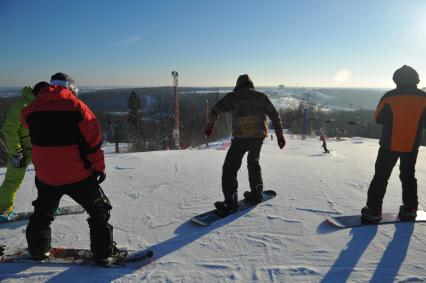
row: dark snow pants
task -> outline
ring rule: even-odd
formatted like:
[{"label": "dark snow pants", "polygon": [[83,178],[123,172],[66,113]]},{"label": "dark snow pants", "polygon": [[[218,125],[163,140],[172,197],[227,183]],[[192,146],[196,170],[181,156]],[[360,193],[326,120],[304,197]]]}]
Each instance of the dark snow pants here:
[{"label": "dark snow pants", "polygon": [[329,153],[329,149],[328,151],[326,143],[327,142],[323,141],[322,146],[324,150],[324,153]]},{"label": "dark snow pants", "polygon": [[[38,192],[37,200],[33,201],[34,211],[26,230],[26,236],[30,253],[35,255],[43,253],[49,249],[51,245],[51,230],[50,225],[54,218],[52,214],[58,208],[60,200],[63,195],[67,195],[83,207],[89,215],[88,221],[90,230],[91,249],[95,256],[101,258],[107,257],[111,252],[113,248],[113,228],[108,222],[110,215],[111,206],[109,201],[93,176],[82,181],[72,184],[56,186],[49,185],[42,182],[36,178],[35,182]],[[81,233],[81,231],[76,231],[76,233]]]},{"label": "dark snow pants", "polygon": [[247,161],[249,180],[251,191],[254,191],[258,189],[263,190],[263,182],[261,172],[261,168],[259,163],[260,153],[263,143],[264,138],[234,138],[228,151],[223,165],[222,182],[222,188],[225,199],[225,201],[233,199],[234,196],[237,192],[238,186],[237,173],[241,166],[243,158],[246,152],[248,152]]},{"label": "dark snow pants", "polygon": [[375,174],[368,190],[367,206],[381,209],[384,196],[385,195],[389,177],[390,178],[392,170],[399,157],[400,161],[400,174],[399,176],[402,183],[402,200],[403,204],[413,207],[417,207],[418,203],[417,190],[417,181],[415,177],[415,167],[418,151],[408,153],[400,152],[394,152],[380,147],[375,165]]}]

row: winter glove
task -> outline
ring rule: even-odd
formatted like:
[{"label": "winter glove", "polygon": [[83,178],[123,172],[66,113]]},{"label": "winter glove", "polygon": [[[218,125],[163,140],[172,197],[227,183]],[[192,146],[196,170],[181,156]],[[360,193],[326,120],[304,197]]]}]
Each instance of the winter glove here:
[{"label": "winter glove", "polygon": [[207,123],[206,127],[204,131],[205,138],[209,138],[212,134],[213,132],[214,124],[212,123]]},{"label": "winter glove", "polygon": [[105,171],[95,171],[93,174],[98,184],[102,183],[106,178],[106,174]]},{"label": "winter glove", "polygon": [[16,168],[20,168],[24,167],[25,162],[24,158],[23,151],[22,147],[18,146],[17,148],[17,152],[15,154],[11,154],[10,156],[10,160],[13,167]]},{"label": "winter glove", "polygon": [[277,142],[280,149],[281,149],[285,146],[286,142],[284,137],[281,133],[281,135],[277,135]]}]

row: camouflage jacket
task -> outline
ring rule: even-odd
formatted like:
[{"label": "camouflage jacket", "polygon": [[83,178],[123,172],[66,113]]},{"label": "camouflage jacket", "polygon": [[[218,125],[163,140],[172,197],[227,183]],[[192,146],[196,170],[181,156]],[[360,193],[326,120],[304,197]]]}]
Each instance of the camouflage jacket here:
[{"label": "camouflage jacket", "polygon": [[244,88],[229,93],[224,96],[212,109],[209,115],[209,123],[214,125],[220,113],[232,111],[232,120],[233,136],[236,138],[263,138],[268,136],[268,127],[266,117],[267,115],[272,122],[274,128],[277,135],[282,134],[282,124],[279,114],[274,106],[269,99],[266,94],[262,93],[250,88]]}]

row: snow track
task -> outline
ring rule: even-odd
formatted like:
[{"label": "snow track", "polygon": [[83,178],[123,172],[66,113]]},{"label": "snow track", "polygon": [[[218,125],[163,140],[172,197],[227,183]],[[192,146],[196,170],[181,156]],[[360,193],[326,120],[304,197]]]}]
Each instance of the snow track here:
[{"label": "snow track", "polygon": [[[150,247],[155,253],[153,263],[136,270],[130,268],[114,269],[57,265],[0,264],[0,281],[6,282],[261,282],[426,282],[426,224],[401,223],[396,225],[373,226],[339,230],[325,222],[326,216],[357,213],[365,203],[368,185],[371,179],[378,147],[377,140],[355,138],[337,142],[330,140],[328,144],[332,154],[322,154],[321,143],[318,139],[309,138],[305,140],[288,138],[286,149],[280,152],[275,141],[265,140],[260,159],[265,187],[276,191],[277,197],[254,208],[231,216],[207,227],[194,226],[189,220],[192,216],[213,208],[213,203],[223,198],[221,190],[221,172],[226,150],[215,150],[228,147],[228,140],[212,144],[212,149],[203,148],[190,150],[116,154],[107,154],[107,181],[102,185],[113,206],[110,223],[114,226],[114,237],[119,246],[135,250]],[[89,248],[89,231],[85,214],[57,217],[52,226],[53,245],[80,248]],[[27,221],[0,225],[0,243],[8,245],[26,245],[24,229]],[[17,195],[16,210],[31,210],[35,195],[34,170],[30,169]],[[396,166],[383,204],[385,211],[396,211],[400,205],[401,187]],[[425,149],[421,147],[417,167],[420,204],[424,206],[426,199],[424,188],[426,173]],[[245,158],[239,173],[239,195],[249,188]],[[65,197],[60,205],[73,204],[71,199]],[[0,171],[0,181],[4,176],[4,167]]]}]

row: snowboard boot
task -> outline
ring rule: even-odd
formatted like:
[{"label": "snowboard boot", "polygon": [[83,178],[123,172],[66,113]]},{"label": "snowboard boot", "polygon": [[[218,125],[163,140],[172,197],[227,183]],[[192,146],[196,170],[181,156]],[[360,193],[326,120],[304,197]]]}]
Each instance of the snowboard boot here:
[{"label": "snowboard boot", "polygon": [[244,197],[248,203],[255,204],[261,203],[263,198],[262,193],[263,192],[256,192],[250,191],[252,192],[246,191],[244,193]]},{"label": "snowboard boot", "polygon": [[94,260],[97,265],[105,266],[116,265],[120,265],[126,257],[128,253],[127,254],[127,250],[123,249],[118,249],[115,242],[113,242],[110,248],[110,251],[108,256],[104,257],[97,257],[95,253],[94,256]]},{"label": "snowboard boot", "polygon": [[232,197],[231,199],[226,200],[222,202],[219,201],[214,204],[216,208],[217,212],[220,216],[225,217],[225,216],[235,212],[238,211],[239,207],[237,196],[236,192]]},{"label": "snowboard boot", "polygon": [[8,222],[13,216],[14,214],[13,207],[9,207],[11,208],[8,208],[0,210],[0,223]]},{"label": "snowboard boot", "polygon": [[50,255],[50,251],[51,247],[49,246],[47,247],[37,248],[33,248],[29,251],[30,253],[31,259],[35,261],[41,261],[49,257]]},{"label": "snowboard boot", "polygon": [[403,221],[415,221],[417,214],[417,206],[415,206],[401,205],[399,211],[398,217]]},{"label": "snowboard boot", "polygon": [[362,222],[369,223],[378,223],[381,221],[382,217],[382,213],[381,209],[377,208],[374,208],[366,206],[362,208],[361,212],[361,216]]},{"label": "snowboard boot", "polygon": [[250,192],[248,191],[244,192],[244,196],[247,202],[251,203],[252,204],[257,204],[261,202],[263,198],[262,191],[263,193],[263,184],[259,184],[255,186],[255,188],[252,187]]}]

